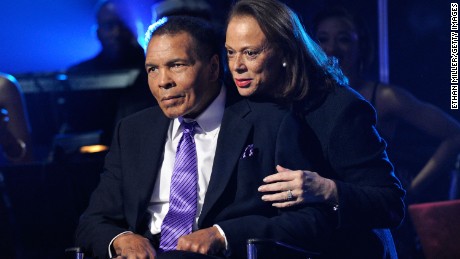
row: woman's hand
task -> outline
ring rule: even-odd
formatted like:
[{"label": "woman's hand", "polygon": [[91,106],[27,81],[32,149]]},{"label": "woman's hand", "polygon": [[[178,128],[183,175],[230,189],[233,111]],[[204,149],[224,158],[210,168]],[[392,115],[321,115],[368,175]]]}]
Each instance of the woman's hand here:
[{"label": "woman's hand", "polygon": [[272,206],[279,208],[283,208],[306,203],[329,202],[338,203],[337,191],[335,182],[329,179],[322,177],[318,173],[306,170],[290,170],[278,165],[276,168],[278,173],[266,177],[262,180],[267,183],[259,187],[258,191],[266,193],[267,192],[271,192],[262,196],[262,200],[269,202],[273,202]]}]

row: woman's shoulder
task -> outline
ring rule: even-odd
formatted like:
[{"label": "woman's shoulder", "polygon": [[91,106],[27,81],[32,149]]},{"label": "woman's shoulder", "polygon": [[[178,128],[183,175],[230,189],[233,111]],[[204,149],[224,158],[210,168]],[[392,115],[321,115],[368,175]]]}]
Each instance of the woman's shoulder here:
[{"label": "woman's shoulder", "polygon": [[376,113],[371,104],[367,101],[357,92],[348,86],[338,86],[332,91],[327,93],[321,103],[315,107],[307,110],[304,113],[306,120],[312,128],[321,130],[329,129],[331,130],[338,125],[345,123],[352,123],[352,118],[361,118],[365,117],[372,121],[376,118]]},{"label": "woman's shoulder", "polygon": [[397,112],[403,108],[404,106],[408,105],[417,99],[408,91],[401,87],[397,85],[391,84],[379,83],[377,91],[377,106],[382,110],[389,112]]},{"label": "woman's shoulder", "polygon": [[5,91],[17,91],[17,87],[15,78],[9,75],[3,74],[0,73],[0,90]]},{"label": "woman's shoulder", "polygon": [[377,118],[375,110],[371,104],[362,97],[359,93],[347,86],[339,86],[332,92],[328,93],[323,102],[314,109],[309,110],[304,113],[305,120],[322,146],[323,150],[327,150],[332,141],[339,139],[344,140],[343,135],[355,136],[364,130],[368,134],[373,134],[372,127],[375,126]]},{"label": "woman's shoulder", "polygon": [[3,74],[0,73],[0,105],[4,103],[4,102],[15,101],[19,97],[21,93],[16,80],[15,78],[9,75]]},{"label": "woman's shoulder", "polygon": [[321,101],[314,106],[307,108],[306,114],[312,115],[319,114],[326,115],[333,118],[340,115],[348,107],[356,105],[370,105],[364,98],[363,96],[349,86],[336,86],[332,91],[328,92],[323,96]]},{"label": "woman's shoulder", "polygon": [[383,98],[394,98],[395,96],[399,95],[403,92],[409,93],[408,92],[399,86],[393,84],[381,83],[374,83],[370,82],[367,84],[375,84],[377,87],[377,89],[376,89],[379,96]]}]

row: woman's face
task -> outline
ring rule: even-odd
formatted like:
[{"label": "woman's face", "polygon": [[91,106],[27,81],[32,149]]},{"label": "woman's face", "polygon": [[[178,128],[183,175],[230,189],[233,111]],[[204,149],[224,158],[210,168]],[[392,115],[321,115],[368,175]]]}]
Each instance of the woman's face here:
[{"label": "woman's face", "polygon": [[353,69],[359,69],[359,59],[360,55],[359,50],[359,43],[358,34],[356,33],[355,26],[348,19],[340,17],[332,17],[321,21],[318,25],[316,37],[318,40],[321,47],[326,53],[329,56],[333,56],[337,58],[342,69],[346,75],[350,75]]},{"label": "woman's face", "polygon": [[280,85],[280,75],[283,68],[280,56],[267,40],[258,23],[255,19],[250,16],[234,16],[229,22],[226,33],[226,45],[229,69],[231,73],[240,95],[245,96],[250,96],[254,94],[267,94],[272,95]]}]

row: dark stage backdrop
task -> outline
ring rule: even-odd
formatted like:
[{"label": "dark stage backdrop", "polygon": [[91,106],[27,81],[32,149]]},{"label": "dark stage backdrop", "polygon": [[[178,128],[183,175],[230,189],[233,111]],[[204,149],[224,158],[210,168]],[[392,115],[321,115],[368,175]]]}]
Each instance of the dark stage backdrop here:
[{"label": "dark stage backdrop", "polygon": [[[0,71],[15,74],[60,71],[79,61],[93,56],[100,48],[94,32],[94,6],[97,0],[71,0],[61,1],[39,0],[17,0],[15,1],[2,1],[0,5]],[[420,0],[399,1],[389,0],[390,81],[407,89],[422,99],[434,103],[459,119],[459,112],[451,112],[449,108],[450,94],[449,78],[450,38],[450,1],[444,0],[440,1]],[[312,15],[316,10],[328,4],[339,2],[350,6],[363,16],[376,40],[377,32],[377,1],[361,0],[352,1],[348,0],[286,0],[285,2],[298,12],[307,26],[309,26]],[[156,0],[130,0],[129,3],[133,5],[135,19],[132,23],[141,36],[150,22],[151,6]],[[216,21],[223,22],[231,1],[227,0],[210,1],[214,9]]]}]

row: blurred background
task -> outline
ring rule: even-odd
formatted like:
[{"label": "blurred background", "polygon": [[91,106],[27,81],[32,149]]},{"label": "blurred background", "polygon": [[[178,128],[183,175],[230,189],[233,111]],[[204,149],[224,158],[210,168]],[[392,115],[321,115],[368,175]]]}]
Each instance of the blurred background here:
[{"label": "blurred background", "polygon": [[[38,0],[34,1],[18,0],[16,1],[3,1],[0,13],[0,22],[1,52],[0,67],[3,72],[14,74],[62,71],[71,65],[96,54],[100,47],[95,34],[95,8],[96,0],[80,0],[56,1]],[[450,1],[411,0],[402,2],[389,0],[388,5],[390,79],[394,84],[403,85],[422,98],[432,101],[447,110],[449,106],[450,90],[446,85],[449,79]],[[369,29],[377,37],[378,23],[377,1],[331,1],[307,0],[301,1],[287,0],[283,1],[297,11],[307,26],[317,9],[331,2],[341,2],[357,10],[369,24]],[[155,1],[149,0],[131,0],[129,3],[134,9],[134,22],[143,39],[143,33],[151,20],[151,8]],[[213,18],[220,22],[224,22],[225,14],[232,1],[226,0],[209,1],[213,9]]]},{"label": "blurred background", "polygon": [[[119,107],[114,103],[114,98],[119,101],[120,95],[129,96],[122,90],[143,76],[135,74],[136,80],[128,70],[104,78],[86,74],[73,77],[66,72],[70,67],[99,53],[101,46],[96,33],[96,0],[72,0],[60,1],[38,0],[16,0],[12,1],[2,1],[0,11],[0,71],[15,76],[23,89],[35,150],[36,162],[24,165],[2,165],[0,169],[0,188],[3,201],[0,213],[7,224],[0,224],[0,243],[5,242],[15,249],[10,258],[62,258],[64,249],[73,245],[73,233],[79,216],[87,204],[88,197],[97,183],[105,152],[82,153],[79,149],[81,145],[106,144],[110,143],[110,135],[99,131],[101,127],[88,127],[81,130],[68,130],[69,123],[95,123],[108,118],[112,121],[120,116],[116,111]],[[357,0],[353,1],[323,0],[285,0],[286,4],[299,14],[306,27],[310,28],[314,14],[329,5],[340,3],[350,8],[366,22],[374,42],[376,59],[368,73],[370,77],[378,78],[381,67],[378,55],[379,39],[379,17],[387,17],[389,82],[409,91],[419,99],[433,104],[457,120],[460,116],[459,110],[450,110],[450,1],[411,0],[403,1]],[[401,124],[394,142],[407,154],[406,158],[413,168],[420,168],[430,156],[438,143],[432,138],[408,125]],[[143,46],[144,33],[154,16],[152,12],[159,1],[151,0],[126,0],[125,4],[130,6],[131,10],[127,25],[133,32],[139,44]],[[225,0],[208,1],[211,19],[222,26],[232,1]],[[92,90],[74,86],[86,83],[94,85]],[[379,7],[379,1],[387,7],[387,16]],[[149,95],[145,80],[143,90],[139,90],[141,94]],[[149,98],[145,105],[155,105]],[[113,127],[115,123],[108,123],[108,128]],[[106,83],[114,79],[114,84]]]}]

